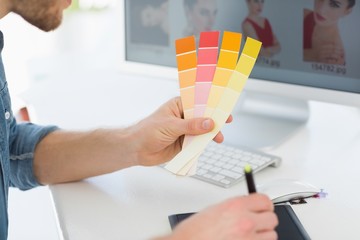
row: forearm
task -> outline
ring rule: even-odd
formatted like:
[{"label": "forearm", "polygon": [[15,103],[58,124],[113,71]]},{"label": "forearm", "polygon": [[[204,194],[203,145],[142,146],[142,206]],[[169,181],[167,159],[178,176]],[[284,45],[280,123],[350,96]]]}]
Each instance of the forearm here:
[{"label": "forearm", "polygon": [[[45,137],[36,145],[34,157],[33,169],[36,179],[43,184],[50,184],[80,180],[86,178],[116,171],[125,168],[137,165],[148,166],[153,166],[165,163],[173,158],[181,149],[182,135],[197,135],[207,133],[214,128],[214,122],[209,119],[201,118],[197,118],[185,120],[181,118],[181,103],[180,98],[174,98],[162,106],[156,111],[145,119],[136,124],[124,129],[99,130],[88,132],[76,132],[56,131],[49,134]],[[218,133],[214,140],[220,142],[222,138]]]},{"label": "forearm", "polygon": [[57,131],[50,134],[43,139],[37,146],[35,150],[34,163],[34,173],[39,182],[43,184],[50,184],[75,181],[90,177],[113,172],[128,167],[136,165],[136,153],[133,149],[131,135],[129,129],[105,130],[104,129],[85,132],[77,132]]}]

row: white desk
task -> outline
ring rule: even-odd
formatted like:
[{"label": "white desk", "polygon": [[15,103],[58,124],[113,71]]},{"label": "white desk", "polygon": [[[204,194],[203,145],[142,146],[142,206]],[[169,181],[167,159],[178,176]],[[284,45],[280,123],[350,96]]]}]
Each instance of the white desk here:
[{"label": "white desk", "polygon": [[[136,167],[75,183],[50,186],[64,239],[78,240],[119,239],[146,239],[171,232],[167,216],[174,213],[198,211],[211,204],[216,203],[229,197],[246,193],[245,183],[241,183],[230,189],[224,189],[190,178],[179,178],[158,167]],[[351,108],[311,102],[311,116],[306,126],[277,148],[269,152],[282,157],[283,163],[278,169],[269,168],[255,175],[258,184],[274,178],[294,178],[306,181],[325,189],[330,194],[324,199],[311,199],[308,204],[293,206],[298,216],[311,237],[316,240],[360,239],[360,195],[358,188],[360,181],[360,112]],[[33,87],[33,96],[26,96],[36,109],[39,124],[55,123],[65,128],[84,129],[101,126],[127,125],[149,114],[165,101],[178,93],[177,83],[151,79],[144,81],[134,78],[111,74],[107,76],[97,72],[64,77],[59,75],[49,80],[43,80]],[[156,89],[157,94],[148,93],[149,89]],[[132,107],[128,106],[129,99],[132,99]]]}]

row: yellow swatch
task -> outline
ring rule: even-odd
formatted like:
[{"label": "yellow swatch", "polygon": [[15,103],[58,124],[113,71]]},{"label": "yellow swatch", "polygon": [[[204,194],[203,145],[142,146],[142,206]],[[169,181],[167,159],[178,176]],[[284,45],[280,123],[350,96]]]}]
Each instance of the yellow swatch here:
[{"label": "yellow swatch", "polygon": [[204,150],[207,145],[216,135],[222,128],[236,103],[251,72],[255,63],[261,47],[261,42],[248,37],[245,44],[243,51],[237,64],[235,70],[231,76],[217,106],[212,113],[211,117],[215,122],[215,128],[210,132],[206,134],[195,136],[189,145],[179,153],[164,167],[168,170],[178,175],[186,175],[186,171],[184,171],[184,167],[190,163],[195,162],[198,157]]}]

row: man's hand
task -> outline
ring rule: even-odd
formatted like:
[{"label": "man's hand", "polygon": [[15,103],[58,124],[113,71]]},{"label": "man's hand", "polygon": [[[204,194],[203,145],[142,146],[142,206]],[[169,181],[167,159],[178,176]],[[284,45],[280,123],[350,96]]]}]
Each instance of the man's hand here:
[{"label": "man's hand", "polygon": [[[180,98],[178,97],[167,102],[151,115],[129,129],[132,136],[133,147],[134,147],[133,151],[137,154],[138,164],[146,166],[159,165],[172,159],[181,149],[184,135],[197,135],[209,132],[214,128],[214,124],[213,120],[206,118],[182,119],[183,111]],[[223,141],[224,138],[220,131],[213,140],[219,143]],[[232,116],[230,116],[226,122],[232,122]]]},{"label": "man's hand", "polygon": [[267,196],[260,194],[252,194],[248,196],[238,197],[227,200],[221,203],[208,208],[198,213],[193,215],[179,224],[174,230],[172,234],[166,237],[157,240],[176,240],[180,239],[195,240],[217,240],[222,239],[233,240],[273,240],[277,239],[277,235],[275,228],[278,224],[278,220],[276,215],[274,212],[274,207],[271,201]]}]

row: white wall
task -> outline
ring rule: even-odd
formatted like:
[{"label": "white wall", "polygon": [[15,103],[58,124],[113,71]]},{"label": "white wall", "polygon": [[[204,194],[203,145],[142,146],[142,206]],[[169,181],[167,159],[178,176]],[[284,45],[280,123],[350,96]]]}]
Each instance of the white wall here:
[{"label": "white wall", "polygon": [[[19,17],[13,14],[9,15],[0,20],[0,30],[3,31],[5,44],[2,54],[7,78],[14,108],[20,107],[17,96],[28,89],[30,81],[27,64],[32,57],[38,57],[43,56],[51,52],[54,33],[47,35],[26,23]],[[54,212],[49,191],[47,187],[43,187],[24,192],[13,188],[9,189],[9,240],[23,240],[21,239],[36,240],[44,239],[51,240],[57,240],[59,239]]]},{"label": "white wall", "polygon": [[[25,91],[26,95],[32,95],[29,91],[31,85],[41,80],[41,74],[45,74],[49,71],[55,70],[56,66],[49,67],[43,64],[51,61],[53,59],[64,59],[71,62],[71,56],[81,54],[85,54],[89,56],[97,56],[93,52],[110,51],[114,49],[112,44],[116,44],[111,38],[116,31],[112,31],[115,25],[113,19],[114,12],[109,13],[105,11],[102,13],[98,11],[90,12],[85,11],[80,13],[66,13],[64,19],[63,24],[54,32],[45,33],[30,25],[21,18],[14,14],[10,14],[0,20],[0,29],[4,35],[5,45],[2,55],[6,71],[6,74],[13,103],[13,108],[17,109],[19,103],[18,99]],[[23,192],[12,188],[9,192],[9,240],[39,240],[43,239],[50,240],[55,240],[59,239],[55,215],[50,194],[48,187],[42,187]],[[86,63],[76,63],[73,69],[86,65]]]}]

